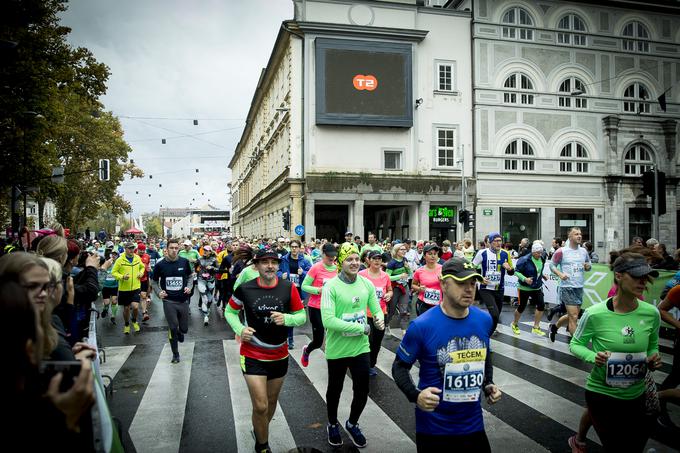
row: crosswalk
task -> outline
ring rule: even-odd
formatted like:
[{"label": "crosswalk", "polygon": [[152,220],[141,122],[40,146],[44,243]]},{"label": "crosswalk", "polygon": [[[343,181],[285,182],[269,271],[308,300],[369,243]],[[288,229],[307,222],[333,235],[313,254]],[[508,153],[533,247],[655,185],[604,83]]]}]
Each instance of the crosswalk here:
[{"label": "crosswalk", "polygon": [[[220,445],[219,451],[252,452],[253,444],[250,397],[240,369],[238,345],[234,339],[194,338],[179,345],[182,362],[170,365],[171,353],[168,345],[153,347],[145,345],[108,346],[101,371],[113,379],[114,396],[110,404],[113,413],[118,414],[129,435],[129,442],[137,452],[160,452],[164,453],[206,451],[206,445]],[[584,406],[584,386],[589,367],[571,355],[565,342],[550,343],[525,331],[517,338],[508,326],[498,325],[499,333],[491,340],[494,354],[494,378],[504,395],[497,405],[483,405],[486,430],[494,452],[568,452],[566,440],[577,428]],[[331,451],[326,442],[325,426],[326,422],[325,394],[328,378],[323,351],[312,352],[309,368],[300,367],[301,346],[310,340],[305,334],[294,337],[298,347],[291,351],[289,369],[277,409],[270,427],[270,444],[274,452],[286,452],[299,447],[313,447],[321,451]],[[359,422],[368,440],[368,451],[415,452],[415,418],[413,405],[407,402],[392,380],[391,368],[399,342],[398,333],[385,336],[377,364],[378,376],[372,379],[369,400]],[[352,394],[352,382],[349,374],[345,379],[338,417],[343,422],[348,417]],[[647,447],[660,452],[677,451],[665,444],[651,438]],[[596,433],[592,429],[588,436],[589,451],[602,451]],[[140,363],[154,363],[151,373],[140,371]],[[411,372],[416,383],[419,376],[415,366]],[[349,437],[343,432],[345,446],[350,444]]]}]

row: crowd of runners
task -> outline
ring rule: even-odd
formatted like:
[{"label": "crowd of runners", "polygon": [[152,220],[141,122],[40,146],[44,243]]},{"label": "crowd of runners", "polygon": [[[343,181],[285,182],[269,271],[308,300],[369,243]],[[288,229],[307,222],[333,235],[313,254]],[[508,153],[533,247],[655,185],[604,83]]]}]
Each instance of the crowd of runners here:
[{"label": "crowd of runners", "polygon": [[[680,276],[670,280],[659,307],[644,301],[643,293],[658,273],[659,253],[642,243],[611,254],[610,266],[615,282],[607,299],[582,310],[585,277],[599,257],[582,244],[581,230],[572,227],[564,241],[556,237],[549,248],[539,240],[522,242],[517,252],[496,232],[489,233],[475,249],[470,240],[459,243],[403,240],[380,241],[371,233],[365,241],[348,231],[340,243],[318,239],[308,242],[285,238],[250,240],[243,238],[144,239],[107,237],[84,241],[66,240],[57,230],[43,230],[31,244],[36,256],[54,259],[64,273],[64,298],[53,307],[61,320],[59,334],[73,346],[87,332],[81,314],[99,291],[102,299],[101,319],[122,327],[122,335],[143,334],[153,294],[162,302],[174,364],[180,361],[180,346],[188,332],[190,305],[193,299],[206,327],[217,317],[226,321],[240,342],[241,368],[251,397],[255,451],[268,452],[269,428],[288,368],[294,328],[310,323],[312,340],[302,346],[301,367],[325,366],[328,371],[326,438],[332,447],[341,447],[343,427],[356,447],[363,448],[369,443],[358,422],[366,404],[383,336],[392,328],[401,340],[392,369],[395,382],[416,411],[416,442],[418,451],[449,450],[453,444],[462,451],[490,451],[482,416],[482,400],[492,404],[502,399],[501,389],[493,381],[493,340],[504,306],[515,306],[510,326],[515,336],[523,335],[518,325],[528,305],[533,306],[531,335],[554,341],[559,328],[568,329],[571,353],[594,366],[586,382],[586,406],[577,433],[567,440],[573,452],[586,452],[586,434],[592,425],[607,451],[643,451],[653,422],[674,429],[666,411],[666,403],[679,400],[680,360],[675,360],[669,377],[657,388],[650,374],[661,366],[659,335],[661,319],[680,332],[680,322],[671,314],[680,304]],[[347,370],[352,378],[353,397],[348,418],[342,425],[337,413]],[[558,303],[546,312],[543,282],[553,275],[559,280]],[[517,300],[508,300],[504,292],[507,276],[518,278]],[[1,274],[23,253],[7,249],[0,261]],[[39,296],[53,290],[52,285],[21,283]],[[417,384],[411,377],[411,367],[419,367]],[[545,332],[540,323],[545,319],[554,321]]]}]

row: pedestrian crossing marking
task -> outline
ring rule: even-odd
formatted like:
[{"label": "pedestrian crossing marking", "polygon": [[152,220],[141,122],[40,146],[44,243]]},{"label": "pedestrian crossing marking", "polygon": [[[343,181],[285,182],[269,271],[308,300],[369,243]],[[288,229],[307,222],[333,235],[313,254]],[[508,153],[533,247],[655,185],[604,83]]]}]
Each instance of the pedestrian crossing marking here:
[{"label": "pedestrian crossing marking", "polygon": [[[359,425],[367,439],[368,444],[364,451],[387,452],[416,451],[415,444],[371,398],[370,393],[366,406],[359,421]],[[311,359],[309,367],[300,367],[324,400],[326,400],[326,392],[328,381],[327,368],[325,357]],[[352,381],[346,375],[338,409],[338,419],[344,430],[344,421],[348,420],[352,398]],[[302,345],[310,341],[308,337],[295,335],[295,343]],[[301,356],[301,348],[290,351],[291,356],[299,363]]]},{"label": "pedestrian crossing marking", "polygon": [[[242,373],[240,365],[240,344],[233,340],[223,340],[224,356],[227,368],[231,399],[234,416],[234,421],[237,440],[237,448],[239,452],[253,451],[255,442],[253,438],[252,413],[252,404],[248,388]],[[295,448],[296,444],[280,405],[278,405],[269,426],[269,445],[273,451],[288,451]],[[282,391],[284,393],[286,384],[284,380]]]},{"label": "pedestrian crossing marking", "polygon": [[105,356],[106,361],[100,364],[100,371],[102,375],[110,376],[112,381],[132,353],[136,346],[132,345],[130,346],[111,346],[104,348],[104,354],[99,354]]},{"label": "pedestrian crossing marking", "polygon": [[172,352],[169,344],[165,344],[159,358],[137,411],[129,429],[129,435],[138,452],[148,452],[171,453],[178,452],[181,438],[193,358],[195,342],[184,342],[179,349],[182,360],[177,364],[171,364]]}]

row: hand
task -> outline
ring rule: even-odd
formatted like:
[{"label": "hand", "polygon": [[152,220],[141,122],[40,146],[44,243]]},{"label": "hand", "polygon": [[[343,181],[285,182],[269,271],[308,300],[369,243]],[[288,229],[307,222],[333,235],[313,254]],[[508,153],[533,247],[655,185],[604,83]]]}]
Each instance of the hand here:
[{"label": "hand", "polygon": [[122,279],[125,280],[129,280],[130,276],[129,274],[124,274]]},{"label": "hand", "polygon": [[284,314],[279,312],[273,311],[272,311],[270,316],[271,318],[277,326],[283,326],[284,324]]},{"label": "hand", "polygon": [[393,292],[391,291],[389,292],[388,292],[384,295],[383,299],[387,301],[391,301],[391,300],[393,296]]},{"label": "hand", "polygon": [[297,273],[298,275],[302,275],[303,273],[302,267],[301,269],[299,266]]},{"label": "hand", "polygon": [[254,335],[255,331],[252,327],[245,327],[241,333],[241,337],[242,341],[250,343]]},{"label": "hand", "polygon": [[490,404],[494,404],[500,400],[502,394],[497,385],[493,384],[488,384],[484,389],[485,393],[487,396],[487,402]]},{"label": "hand", "polygon": [[184,292],[185,295],[187,295],[191,293],[191,289],[187,287],[185,287],[183,292]]},{"label": "hand", "polygon": [[420,392],[417,399],[417,406],[422,410],[428,412],[433,412],[440,402],[440,398],[438,395],[443,391],[435,387],[428,387]]},{"label": "hand", "polygon": [[595,360],[595,364],[598,366],[603,366],[606,364],[607,360],[610,356],[610,353],[606,351],[601,351],[596,354]]},{"label": "hand", "polygon": [[563,273],[562,272],[560,276],[559,274],[560,279],[563,280],[563,281],[568,279],[570,277],[567,274]]},{"label": "hand", "polygon": [[74,305],[75,292],[74,287],[74,283],[73,278],[72,276],[68,276],[66,282],[66,288],[67,296],[66,300],[67,304],[72,305]]},{"label": "hand", "polygon": [[159,297],[162,299],[168,298],[167,297],[168,295],[166,291],[165,290],[161,290],[159,293]]},{"label": "hand", "polygon": [[286,280],[287,278],[288,280],[288,273],[283,273],[282,275],[282,279]]},{"label": "hand", "polygon": [[143,277],[143,271],[142,273],[138,273],[136,276],[137,280],[140,280],[141,282],[141,278]]},{"label": "hand", "polygon": [[96,356],[96,348],[87,343],[83,342],[78,342],[72,347],[72,351],[77,359],[94,359]]},{"label": "hand", "polygon": [[490,283],[490,281],[486,278],[484,277],[482,282],[484,286],[485,285],[489,285]]},{"label": "hand", "polygon": [[510,265],[506,262],[503,263],[503,268],[507,270],[511,270],[512,269]]},{"label": "hand", "polygon": [[403,280],[407,280],[408,278],[408,273],[403,273],[400,275],[400,279]]},{"label": "hand", "polygon": [[524,282],[528,285],[532,285],[533,283],[533,279],[531,277],[527,277],[529,278],[526,278]]},{"label": "hand", "polygon": [[375,327],[379,330],[384,330],[385,326],[385,324],[384,319],[382,319],[374,318],[374,323]]},{"label": "hand", "polygon": [[587,262],[587,263],[584,264],[584,270],[586,271],[590,271],[592,266],[591,265],[591,264]]},{"label": "hand", "polygon": [[93,266],[91,267],[99,268],[100,256],[96,253],[90,253],[86,259],[85,265],[88,266]]},{"label": "hand", "polygon": [[63,378],[63,374],[59,373],[51,379],[47,391],[45,395],[59,411],[65,415],[66,423],[68,428],[73,431],[78,431],[80,418],[91,405],[94,401],[94,377],[90,360],[81,360],[81,370],[73,385],[68,391],[61,393],[59,389],[60,384]]},{"label": "hand", "polygon": [[651,356],[647,358],[648,370],[653,371],[661,368],[661,362],[662,364],[660,353],[656,353]]},{"label": "hand", "polygon": [[542,277],[544,281],[547,281],[549,278],[547,275],[543,274]]}]

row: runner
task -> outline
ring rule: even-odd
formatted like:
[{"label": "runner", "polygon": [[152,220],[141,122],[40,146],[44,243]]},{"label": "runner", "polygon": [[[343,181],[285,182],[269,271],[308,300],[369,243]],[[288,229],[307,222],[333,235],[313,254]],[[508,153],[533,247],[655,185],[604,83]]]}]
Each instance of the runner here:
[{"label": "runner", "polygon": [[198,281],[197,279],[200,301],[200,309],[204,317],[204,326],[208,326],[210,310],[214,299],[215,283],[215,275],[219,267],[218,263],[211,246],[205,245],[203,248],[203,254],[199,259],[195,267],[198,277]]},{"label": "runner", "polygon": [[374,233],[369,233],[368,236],[368,243],[364,244],[360,251],[362,255],[366,251],[377,251],[381,253],[382,253],[382,248],[380,244],[376,243],[376,237]]},{"label": "runner", "polygon": [[675,425],[670,418],[667,411],[665,398],[663,398],[663,393],[668,390],[675,389],[680,383],[680,320],[676,319],[670,312],[673,308],[680,309],[680,286],[674,286],[667,294],[664,299],[658,307],[661,317],[661,319],[675,328],[675,339],[673,353],[673,361],[671,371],[659,387],[659,394],[661,405],[661,413],[658,419],[660,425],[669,428],[674,428]]},{"label": "runner", "polygon": [[417,294],[418,298],[416,309],[418,317],[431,308],[440,304],[442,297],[442,290],[440,282],[442,265],[438,264],[440,248],[436,244],[432,243],[424,247],[425,266],[421,267],[415,271],[413,278],[412,287],[413,291]]},{"label": "runner", "polygon": [[[188,239],[183,242],[183,250],[179,251],[179,256],[188,260],[192,269],[194,286],[192,284],[191,296],[193,296],[195,286],[197,285],[197,276],[195,272],[195,268],[196,264],[200,258],[198,251],[193,248],[193,244],[191,240]],[[201,301],[199,297],[198,303],[200,308]]]},{"label": "runner", "polygon": [[[256,441],[255,448],[256,452],[272,452],[268,445],[269,431],[269,424],[275,412],[278,398],[288,367],[287,327],[303,325],[306,320],[305,311],[298,292],[290,282],[276,277],[280,259],[274,251],[260,250],[253,260],[260,274],[258,278],[244,283],[235,289],[225,313],[227,321],[236,334],[241,337],[241,366],[253,405],[252,420]],[[239,319],[239,313],[242,309],[244,313],[245,327]]]},{"label": "runner", "polygon": [[408,282],[413,275],[413,271],[405,258],[407,247],[402,243],[398,243],[392,247],[392,258],[387,265],[386,272],[390,277],[393,287],[393,297],[389,305],[386,320],[388,326],[396,311],[400,312],[400,327],[405,330],[407,326],[410,315],[410,290]]},{"label": "runner", "polygon": [[159,291],[157,295],[163,302],[163,308],[168,327],[168,336],[173,355],[171,363],[178,363],[180,359],[178,342],[184,342],[184,336],[188,331],[188,319],[191,288],[193,284],[192,273],[188,260],[179,256],[179,240],[170,238],[167,243],[167,253],[164,258],[156,263],[153,272],[153,278],[158,283]]},{"label": "runner", "polygon": [[480,250],[474,258],[472,262],[475,266],[481,266],[481,273],[484,279],[480,286],[479,297],[481,301],[485,304],[493,321],[493,331],[495,331],[502,309],[504,292],[505,274],[514,275],[514,270],[509,255],[506,251],[501,249],[502,245],[502,236],[497,232],[493,232],[488,235],[488,243],[487,248]]},{"label": "runner", "polygon": [[[639,300],[648,283],[660,274],[649,266],[641,254],[626,252],[616,259],[612,266],[618,288],[615,296],[587,308],[574,333],[570,345],[571,353],[585,361],[595,364],[586,382],[586,402],[592,423],[605,450],[613,452],[642,452],[650,434],[645,419],[646,407],[646,388],[645,381],[646,371],[661,368],[661,358],[658,352],[659,312],[654,305]],[[592,341],[592,350],[587,347]],[[569,441],[571,446],[573,437]]]},{"label": "runner", "polygon": [[141,242],[137,244],[137,252],[141,260],[145,267],[144,275],[142,277],[140,281],[141,299],[142,314],[143,314],[142,322],[145,323],[150,319],[148,312],[148,305],[151,300],[149,296],[149,274],[151,270],[150,260],[151,260],[150,256],[146,252],[146,245]]},{"label": "runner", "polygon": [[521,331],[518,325],[519,320],[527,305],[530,298],[535,304],[534,324],[532,330],[532,334],[540,336],[545,336],[545,332],[540,329],[540,322],[545,306],[542,288],[544,280],[549,279],[543,272],[545,262],[543,245],[536,242],[532,245],[531,254],[524,256],[518,260],[515,269],[515,274],[518,279],[518,294],[519,304],[514,313],[514,321],[511,325],[514,335],[520,335]]},{"label": "runner", "polygon": [[[501,392],[493,382],[492,354],[489,345],[494,323],[490,315],[473,305],[477,280],[481,282],[486,279],[476,272],[473,265],[461,258],[452,258],[443,265],[441,281],[443,296],[441,304],[413,321],[399,346],[392,369],[394,380],[410,402],[416,403],[416,443],[418,452],[451,451],[490,452],[490,446],[484,428],[480,396],[483,391],[489,403],[496,403],[501,397]],[[417,388],[410,375],[410,369],[417,360],[419,364],[419,383]]]},{"label": "runner", "polygon": [[[300,294],[300,297],[303,301],[307,295],[301,291],[301,285],[311,267],[310,261],[306,259],[302,251],[301,242],[295,239],[290,241],[290,252],[284,255],[281,259],[280,267],[277,274],[284,280],[289,280],[296,288]],[[288,327],[288,343],[289,349],[294,349],[294,327]]]},{"label": "runner", "polygon": [[[150,285],[154,282],[153,275],[153,270],[156,264],[163,256],[158,252],[155,241],[150,241],[147,248],[147,253],[150,257],[149,268],[150,268],[149,275],[149,279]],[[154,288],[150,288],[149,297],[153,289]],[[150,297],[147,302],[151,302]]]},{"label": "runner", "polygon": [[110,321],[114,326],[116,323],[116,317],[118,310],[118,303],[117,299],[118,295],[118,281],[112,274],[113,266],[119,255],[116,250],[112,250],[108,259],[102,264],[101,268],[106,274],[102,287],[102,293],[103,309],[101,315],[102,319],[108,317],[109,305],[111,308],[111,316]]},{"label": "runner", "polygon": [[303,347],[303,351],[301,359],[301,363],[303,367],[307,367],[309,363],[309,358],[312,351],[321,347],[324,340],[324,326],[322,322],[321,311],[321,298],[322,292],[327,282],[336,276],[338,272],[338,266],[334,263],[337,255],[337,250],[332,244],[326,243],[322,248],[322,260],[311,267],[302,284],[302,290],[309,294],[308,307],[308,315],[312,328],[313,338],[311,342]]},{"label": "runner", "polygon": [[145,268],[139,256],[135,254],[136,244],[132,242],[125,243],[125,253],[116,260],[113,266],[111,273],[118,281],[118,304],[124,307],[123,313],[125,325],[123,330],[124,334],[130,334],[130,307],[132,307],[132,326],[137,333],[141,330],[138,322],[140,295],[141,279],[144,273]]},{"label": "runner", "polygon": [[337,417],[338,408],[346,374],[349,368],[353,384],[353,397],[349,418],[344,425],[355,447],[362,448],[368,444],[358,424],[359,419],[368,399],[369,383],[370,353],[369,337],[371,328],[366,319],[366,311],[368,307],[373,314],[375,327],[380,330],[384,329],[384,316],[376,296],[375,288],[371,282],[358,274],[360,255],[357,247],[349,243],[343,243],[338,253],[338,264],[341,268],[341,272],[327,283],[322,294],[321,313],[324,326],[327,330],[326,355],[328,370],[328,386],[326,396],[328,419],[327,431],[329,444],[335,448],[343,444]]},{"label": "runner", "polygon": [[[382,252],[375,250],[369,250],[367,253],[368,268],[359,272],[360,275],[368,279],[375,286],[376,297],[379,302],[384,316],[387,312],[387,302],[391,300],[392,296],[392,286],[388,275],[382,269]],[[377,371],[375,367],[377,362],[377,358],[385,332],[385,329],[377,329],[370,309],[367,310],[368,321],[371,331],[369,338],[370,352],[370,363],[369,376],[377,376]]]}]

